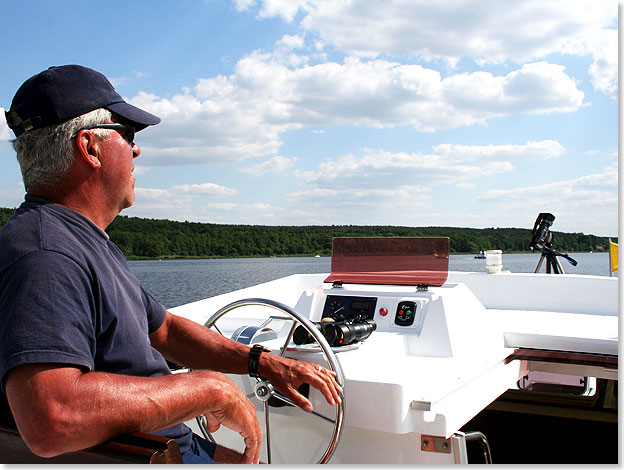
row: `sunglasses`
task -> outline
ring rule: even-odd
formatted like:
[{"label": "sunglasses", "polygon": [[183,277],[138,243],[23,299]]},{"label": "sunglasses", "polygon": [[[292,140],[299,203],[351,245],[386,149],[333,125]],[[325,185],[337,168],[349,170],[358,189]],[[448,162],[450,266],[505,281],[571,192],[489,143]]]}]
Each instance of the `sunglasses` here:
[{"label": "sunglasses", "polygon": [[133,145],[136,131],[134,127],[126,124],[116,123],[110,124],[101,124],[85,127],[80,129],[74,133],[71,137],[72,139],[77,137],[78,133],[82,130],[99,129],[111,129],[124,132],[124,136],[125,140],[127,140],[129,144]]}]

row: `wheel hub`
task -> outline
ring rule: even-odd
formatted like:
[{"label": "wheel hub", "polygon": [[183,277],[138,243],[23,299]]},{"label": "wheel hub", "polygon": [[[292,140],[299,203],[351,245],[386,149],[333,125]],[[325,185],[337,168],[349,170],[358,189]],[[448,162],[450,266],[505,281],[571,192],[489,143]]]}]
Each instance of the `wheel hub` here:
[{"label": "wheel hub", "polygon": [[273,393],[273,386],[269,383],[264,381],[260,381],[255,385],[254,390],[254,394],[260,401],[264,402],[268,401],[271,397]]}]

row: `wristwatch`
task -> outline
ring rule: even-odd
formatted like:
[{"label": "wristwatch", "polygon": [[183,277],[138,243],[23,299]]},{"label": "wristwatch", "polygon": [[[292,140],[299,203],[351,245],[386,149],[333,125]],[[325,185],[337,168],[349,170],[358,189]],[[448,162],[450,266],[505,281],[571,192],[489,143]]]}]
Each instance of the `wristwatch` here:
[{"label": "wristwatch", "polygon": [[264,379],[266,379],[258,374],[259,360],[260,356],[262,352],[270,352],[270,350],[256,343],[251,349],[249,353],[248,372],[248,376]]}]

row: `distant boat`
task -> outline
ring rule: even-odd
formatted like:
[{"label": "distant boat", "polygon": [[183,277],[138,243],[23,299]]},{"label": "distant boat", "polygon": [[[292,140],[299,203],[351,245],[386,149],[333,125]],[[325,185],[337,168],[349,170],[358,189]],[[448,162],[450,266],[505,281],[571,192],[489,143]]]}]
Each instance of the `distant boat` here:
[{"label": "distant boat", "polygon": [[318,255],[313,256],[316,258],[320,258],[321,256],[317,254]]},{"label": "distant boat", "polygon": [[485,250],[484,252],[483,250],[479,252],[479,254],[474,256],[475,259],[486,259],[486,257]]}]

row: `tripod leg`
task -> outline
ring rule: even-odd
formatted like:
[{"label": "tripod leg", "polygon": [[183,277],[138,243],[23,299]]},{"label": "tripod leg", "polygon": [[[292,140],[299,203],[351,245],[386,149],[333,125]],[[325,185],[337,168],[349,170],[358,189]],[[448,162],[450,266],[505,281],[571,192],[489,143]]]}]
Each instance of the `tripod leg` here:
[{"label": "tripod leg", "polygon": [[554,262],[557,269],[556,273],[561,274],[565,274],[565,273],[559,259],[556,257],[554,257]]},{"label": "tripod leg", "polygon": [[553,266],[552,264],[552,261],[550,257],[551,256],[546,255],[546,273],[551,275]]},{"label": "tripod leg", "polygon": [[547,273],[560,274],[564,273],[560,262],[556,256],[557,255],[553,255],[550,254],[546,255],[547,259]]},{"label": "tripod leg", "polygon": [[542,264],[545,257],[545,255],[543,252],[540,257],[540,259],[534,272],[534,273],[538,273],[540,269]]}]

